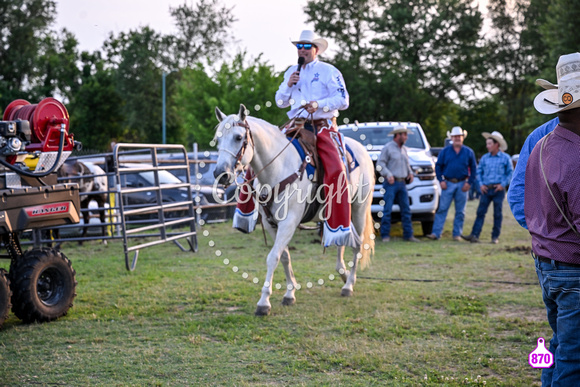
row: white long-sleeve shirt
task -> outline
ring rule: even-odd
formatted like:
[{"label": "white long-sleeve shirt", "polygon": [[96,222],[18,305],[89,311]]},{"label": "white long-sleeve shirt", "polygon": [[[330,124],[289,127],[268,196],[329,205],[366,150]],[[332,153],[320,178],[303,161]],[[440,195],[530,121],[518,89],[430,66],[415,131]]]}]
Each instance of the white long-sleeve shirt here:
[{"label": "white long-sleeve shirt", "polygon": [[[284,78],[275,96],[277,106],[281,108],[292,107],[287,113],[289,118],[295,117],[302,106],[311,101],[317,101],[319,105],[317,111],[313,115],[313,119],[329,119],[338,115],[336,111],[348,109],[349,103],[349,97],[342,74],[334,66],[316,59],[303,67],[300,72],[300,81],[295,85],[288,87],[288,81],[291,75],[297,70],[297,66],[292,66],[284,73]],[[307,118],[309,115],[306,110],[301,110],[300,117]]]}]

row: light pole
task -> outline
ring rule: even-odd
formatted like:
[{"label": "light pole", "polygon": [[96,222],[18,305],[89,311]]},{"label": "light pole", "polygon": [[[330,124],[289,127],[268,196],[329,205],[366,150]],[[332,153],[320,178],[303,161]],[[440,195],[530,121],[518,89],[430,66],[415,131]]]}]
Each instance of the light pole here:
[{"label": "light pole", "polygon": [[162,74],[162,144],[166,144],[166,77],[171,73],[176,71],[178,70],[173,69],[168,72],[163,71]]}]

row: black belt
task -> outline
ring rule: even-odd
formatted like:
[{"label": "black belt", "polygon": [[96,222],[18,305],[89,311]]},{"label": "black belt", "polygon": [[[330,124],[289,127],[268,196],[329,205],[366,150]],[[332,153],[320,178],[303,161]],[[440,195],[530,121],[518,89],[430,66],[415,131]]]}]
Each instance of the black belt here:
[{"label": "black belt", "polygon": [[[534,253],[532,253],[534,258],[536,258],[538,261],[551,264],[552,262],[552,260],[548,258],[541,256],[539,256]],[[571,263],[558,261],[555,260],[559,265],[580,268],[580,264]]]},{"label": "black belt", "polygon": [[501,184],[499,183],[495,183],[497,184],[488,184],[486,185],[488,189],[494,189],[499,185]]},{"label": "black belt", "polygon": [[453,183],[458,183],[462,181],[465,181],[466,179],[467,178],[459,179],[452,178],[450,179],[445,179]]},{"label": "black belt", "polygon": [[406,180],[406,178],[394,178],[395,181],[400,182],[405,182]]}]

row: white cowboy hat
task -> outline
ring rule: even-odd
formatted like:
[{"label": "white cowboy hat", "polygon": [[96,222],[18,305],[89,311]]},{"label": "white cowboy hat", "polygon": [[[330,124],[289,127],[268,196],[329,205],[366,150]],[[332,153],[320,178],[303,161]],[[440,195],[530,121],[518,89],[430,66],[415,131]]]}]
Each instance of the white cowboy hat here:
[{"label": "white cowboy hat", "polygon": [[452,128],[451,132],[448,131],[447,133],[447,137],[450,138],[452,136],[460,135],[464,137],[464,138],[467,137],[467,131],[458,126],[456,126]]},{"label": "white cowboy hat", "polygon": [[394,136],[395,134],[402,133],[407,133],[411,132],[407,129],[407,127],[403,125],[398,125],[393,128],[393,129],[389,134]]},{"label": "white cowboy hat", "polygon": [[534,101],[534,106],[539,113],[546,114],[553,114],[562,111],[580,107],[580,53],[574,53],[560,56],[556,67],[557,77],[557,84],[553,84],[543,79],[539,79],[535,82],[546,90],[537,95]]},{"label": "white cowboy hat", "polygon": [[490,138],[494,140],[499,143],[500,147],[501,150],[505,152],[507,150],[508,146],[506,141],[501,133],[497,131],[493,131],[492,133],[486,132],[482,132],[482,136],[486,139]]},{"label": "white cowboy hat", "polygon": [[311,43],[315,45],[318,49],[317,55],[321,55],[328,47],[328,43],[326,39],[321,38],[315,34],[312,30],[303,30],[298,40],[291,41],[295,45],[298,43]]}]

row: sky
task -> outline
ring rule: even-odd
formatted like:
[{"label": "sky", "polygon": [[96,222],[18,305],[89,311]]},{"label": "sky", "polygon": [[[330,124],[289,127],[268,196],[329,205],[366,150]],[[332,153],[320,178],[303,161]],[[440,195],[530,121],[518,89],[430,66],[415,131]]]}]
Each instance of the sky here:
[{"label": "sky", "polygon": [[[174,32],[173,20],[169,13],[169,7],[176,7],[183,4],[186,0],[56,0],[57,6],[56,29],[65,27],[76,36],[81,50],[95,51],[100,49],[111,31],[116,34],[147,25],[158,33],[166,34]],[[238,21],[232,25],[233,36],[239,41],[237,47],[231,47],[229,54],[233,56],[239,48],[246,49],[249,55],[255,59],[261,52],[263,60],[274,66],[276,71],[282,71],[297,61],[297,51],[291,46],[290,39],[297,39],[302,30],[314,27],[305,23],[306,18],[303,9],[308,0],[219,0],[229,8],[234,7],[233,13]],[[195,3],[195,0],[187,0],[188,4]]]}]

